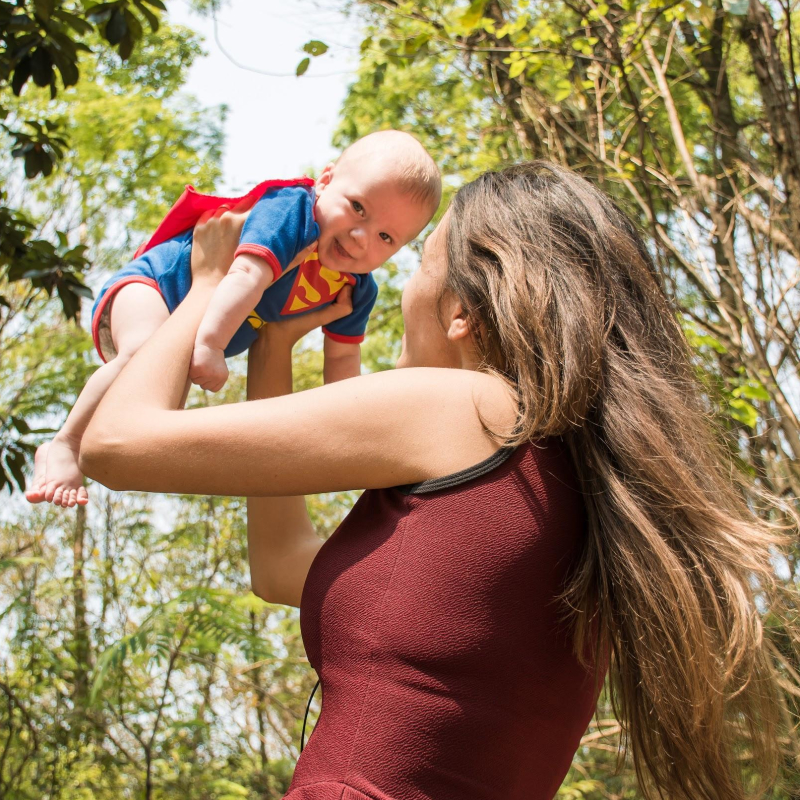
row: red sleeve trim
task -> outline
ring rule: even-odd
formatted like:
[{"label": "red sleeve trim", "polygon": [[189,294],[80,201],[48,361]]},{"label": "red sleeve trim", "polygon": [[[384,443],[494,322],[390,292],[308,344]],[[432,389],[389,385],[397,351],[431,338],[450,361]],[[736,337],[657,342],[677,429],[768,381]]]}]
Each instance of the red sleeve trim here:
[{"label": "red sleeve trim", "polygon": [[281,277],[283,271],[277,258],[271,250],[264,246],[252,243],[245,243],[239,245],[235,252],[234,257],[243,254],[250,254],[264,259],[272,269],[273,273],[273,281]]},{"label": "red sleeve trim", "polygon": [[365,334],[353,336],[349,336],[330,332],[327,328],[323,327],[322,329],[324,334],[334,341],[342,343],[353,343],[357,344],[363,342],[365,338]]},{"label": "red sleeve trim", "polygon": [[108,363],[102,351],[99,336],[99,331],[100,321],[106,308],[113,300],[115,296],[124,286],[135,283],[140,283],[152,287],[162,295],[161,291],[156,281],[145,276],[135,275],[130,275],[122,278],[108,288],[99,302],[95,310],[92,320],[91,332],[95,347],[103,363]]}]

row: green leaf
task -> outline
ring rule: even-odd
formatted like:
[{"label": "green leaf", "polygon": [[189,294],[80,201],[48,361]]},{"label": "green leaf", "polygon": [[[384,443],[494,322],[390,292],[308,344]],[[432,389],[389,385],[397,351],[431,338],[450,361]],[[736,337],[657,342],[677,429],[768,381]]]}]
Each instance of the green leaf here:
[{"label": "green leaf", "polygon": [[755,428],[758,418],[758,413],[754,406],[745,400],[735,397],[728,402],[730,416],[751,428]]},{"label": "green leaf", "polygon": [[769,393],[761,383],[752,380],[734,389],[732,393],[734,397],[743,397],[752,400],[767,402],[771,399]]},{"label": "green leaf", "polygon": [[554,101],[558,103],[568,98],[572,94],[573,88],[572,80],[567,79],[561,79],[556,84],[556,91],[554,95]]},{"label": "green leaf", "polygon": [[247,594],[236,598],[234,604],[237,610],[244,612],[252,611],[253,612],[259,613],[263,611],[268,607],[267,603],[256,595],[252,591]]},{"label": "green leaf", "polygon": [[37,86],[44,87],[50,85],[53,77],[53,63],[49,53],[44,46],[40,46],[34,52],[31,57],[31,73],[34,81]]},{"label": "green leaf", "polygon": [[124,14],[116,8],[111,15],[105,29],[105,37],[110,44],[115,45],[120,43],[128,30]]},{"label": "green leaf", "polygon": [[[75,31],[82,34],[91,34],[93,31],[92,27],[87,21],[76,15],[62,9],[58,9],[53,12],[53,16],[65,23]],[[53,32],[50,33],[52,37]]]},{"label": "green leaf", "polygon": [[160,24],[160,22],[156,14],[151,10],[140,0],[134,0],[134,3],[137,9],[145,18],[150,26],[152,32],[158,31]]},{"label": "green leaf", "polygon": [[26,484],[24,470],[26,463],[25,451],[20,450],[15,450],[6,455],[6,465],[13,477],[20,491],[24,491]]},{"label": "green leaf", "polygon": [[481,23],[488,0],[472,0],[469,7],[459,19],[460,25],[467,31],[471,31],[478,27]]},{"label": "green leaf", "polygon": [[385,78],[387,67],[388,66],[385,62],[377,65],[374,69],[372,82],[374,87],[376,88],[382,84]]},{"label": "green leaf", "polygon": [[79,71],[75,62],[63,57],[59,54],[53,54],[53,60],[61,76],[62,82],[65,88],[77,84],[79,77]]},{"label": "green leaf", "polygon": [[40,174],[45,175],[49,175],[52,171],[52,163],[50,157],[41,149],[34,147],[25,154],[24,161],[26,178],[31,179]]},{"label": "green leaf", "polygon": [[91,22],[96,25],[107,22],[116,10],[116,3],[100,3],[90,8],[87,12],[87,19]]},{"label": "green leaf", "polygon": [[223,778],[211,781],[210,788],[216,792],[222,792],[229,797],[246,798],[249,796],[249,791],[246,787],[227,779]]},{"label": "green leaf", "polygon": [[32,68],[31,57],[26,57],[17,64],[11,83],[12,91],[14,95],[19,96],[24,85],[27,81],[31,74]]},{"label": "green leaf", "polygon": [[315,57],[322,55],[328,51],[328,45],[318,40],[311,40],[304,45],[302,49],[305,52]]},{"label": "green leaf", "polygon": [[27,556],[23,557],[17,557],[4,559],[0,560],[0,571],[14,567],[22,567],[26,566],[43,564],[46,562],[40,557]]},{"label": "green leaf", "polygon": [[140,39],[143,34],[143,29],[141,24],[137,17],[130,11],[126,9],[124,15],[128,30],[134,41]]},{"label": "green leaf", "polygon": [[123,60],[127,60],[131,55],[134,49],[136,41],[129,28],[119,45],[118,51],[120,56]]},{"label": "green leaf", "polygon": [[517,77],[524,72],[527,66],[527,61],[523,58],[512,63],[509,69],[508,74],[509,78],[513,79]]},{"label": "green leaf", "polygon": [[19,417],[11,417],[10,421],[12,426],[22,435],[29,434],[31,430],[27,422],[23,418]]},{"label": "green leaf", "polygon": [[306,57],[307,58],[302,59],[298,65],[296,69],[296,74],[298,77],[303,75],[307,70],[310,64],[310,58]]}]

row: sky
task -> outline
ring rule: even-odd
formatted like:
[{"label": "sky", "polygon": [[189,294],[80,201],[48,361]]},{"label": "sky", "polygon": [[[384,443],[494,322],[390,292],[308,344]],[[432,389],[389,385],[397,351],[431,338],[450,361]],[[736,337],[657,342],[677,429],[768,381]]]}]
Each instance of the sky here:
[{"label": "sky", "polygon": [[[187,0],[172,0],[168,3],[169,21],[188,26],[202,35],[207,56],[196,60],[185,88],[205,106],[227,104],[229,112],[225,127],[226,140],[223,163],[223,183],[216,188],[221,194],[248,187],[267,178],[297,177],[312,168],[319,170],[337,154],[331,143],[340,108],[357,65],[360,26],[357,18],[344,16],[335,0],[228,0],[215,21],[192,12]],[[326,42],[331,50],[313,60],[306,74],[298,79],[294,71],[303,57],[302,46],[313,38]]]}]

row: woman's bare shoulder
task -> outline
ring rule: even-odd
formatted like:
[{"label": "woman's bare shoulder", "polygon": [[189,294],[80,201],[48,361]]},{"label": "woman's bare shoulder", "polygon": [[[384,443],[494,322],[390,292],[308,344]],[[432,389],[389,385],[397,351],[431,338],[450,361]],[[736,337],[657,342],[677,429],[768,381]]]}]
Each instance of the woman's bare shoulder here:
[{"label": "woman's bare shoulder", "polygon": [[499,407],[506,407],[513,412],[516,406],[515,393],[508,383],[498,376],[493,374],[476,370],[433,367],[407,367],[400,369],[394,369],[362,376],[361,378],[388,380],[415,387],[422,387],[441,395],[452,395],[454,399],[474,397],[476,392],[480,401]]},{"label": "woman's bare shoulder", "polygon": [[517,419],[517,396],[506,381],[495,375],[469,370],[423,367],[409,367],[359,377],[352,380],[361,382],[366,397],[370,394],[373,408],[382,405],[375,402],[376,396],[385,398],[385,408],[407,435],[410,444],[421,457],[424,453],[427,469],[436,472],[441,469],[454,470],[467,467],[492,454],[499,446],[496,439],[487,435],[487,429],[500,436],[511,434]]},{"label": "woman's bare shoulder", "polygon": [[452,404],[453,409],[462,409],[469,414],[476,412],[494,426],[508,426],[510,432],[516,420],[517,410],[517,397],[512,387],[497,375],[475,370],[425,367],[411,367],[378,374],[387,376],[391,375],[391,380],[407,386],[411,392],[423,401],[428,397]]}]

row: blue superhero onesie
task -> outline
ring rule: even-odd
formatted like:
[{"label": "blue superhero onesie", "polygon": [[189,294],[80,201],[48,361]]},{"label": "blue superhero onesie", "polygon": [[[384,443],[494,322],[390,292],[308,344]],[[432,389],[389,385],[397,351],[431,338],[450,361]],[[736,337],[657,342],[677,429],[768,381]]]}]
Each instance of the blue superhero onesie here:
[{"label": "blue superhero onesie", "polygon": [[[319,238],[319,228],[314,219],[314,184],[309,178],[294,181],[272,181],[261,184],[249,193],[259,195],[243,227],[236,255],[247,253],[261,257],[272,267],[275,280],[265,291],[246,321],[239,327],[225,350],[226,357],[244,352],[253,342],[261,325],[287,316],[303,314],[331,304],[345,284],[353,286],[353,312],[323,328],[325,334],[336,341],[358,343],[364,339],[367,322],[377,296],[377,285],[371,274],[351,274],[328,269],[321,264],[315,252],[296,268],[286,270],[298,253]],[[104,362],[115,355],[110,335],[109,314],[112,299],[117,291],[129,283],[143,283],[158,289],[171,313],[186,296],[191,285],[191,251],[194,225],[204,211],[235,202],[241,198],[222,198],[196,193],[190,186],[161,224],[149,242],[138,251],[133,261],[109,279],[101,289],[92,311],[92,332],[96,348]]]}]

